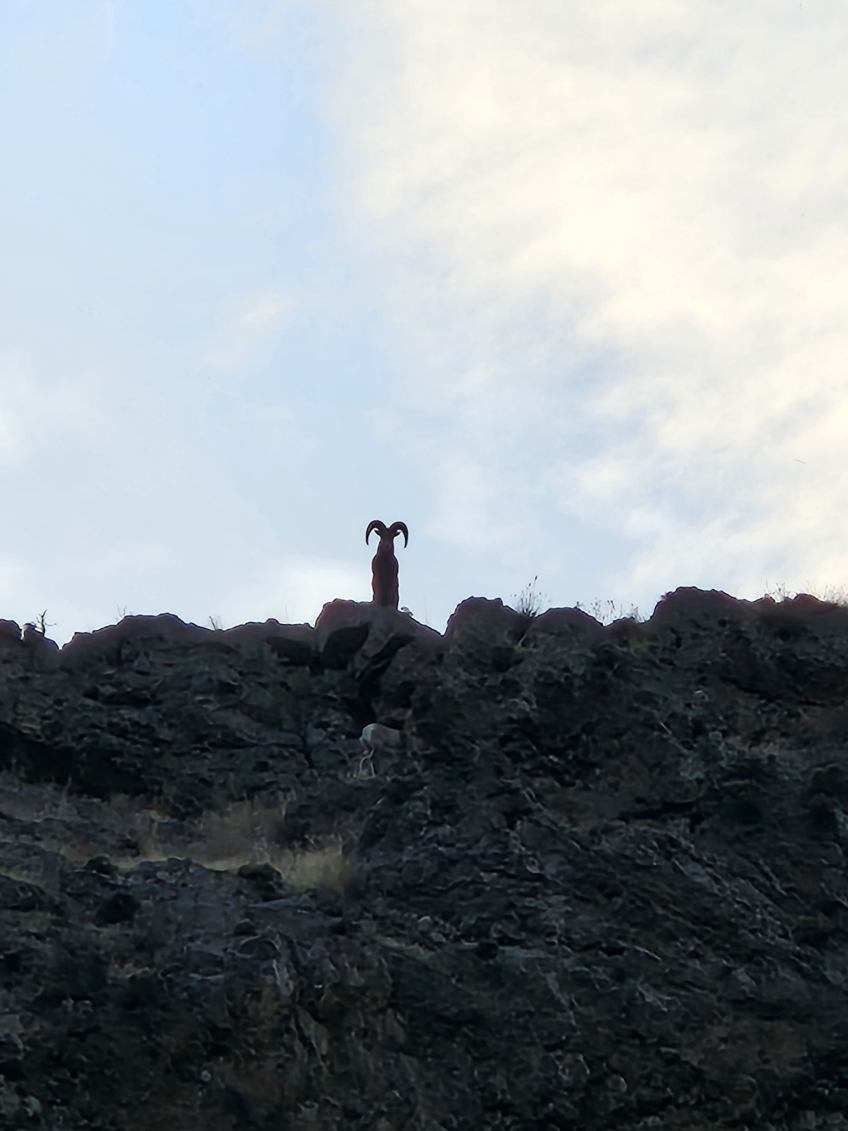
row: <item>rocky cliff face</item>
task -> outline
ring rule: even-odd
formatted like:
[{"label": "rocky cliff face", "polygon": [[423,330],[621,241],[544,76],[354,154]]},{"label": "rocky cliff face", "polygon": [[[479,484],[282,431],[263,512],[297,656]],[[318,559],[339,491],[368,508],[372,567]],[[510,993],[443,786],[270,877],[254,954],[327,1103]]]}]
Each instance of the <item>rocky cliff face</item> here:
[{"label": "rocky cliff face", "polygon": [[[582,1129],[848,1129],[848,891],[844,857],[848,828],[848,610],[813,600],[738,602],[722,594],[678,589],[644,625],[625,620],[605,629],[578,610],[553,610],[531,620],[489,600],[463,602],[442,637],[402,614],[341,601],[327,605],[315,628],[265,623],[222,632],[199,629],[171,617],[131,618],[58,649],[0,625],[0,1127],[137,1131],[345,1128],[379,1131]],[[401,739],[363,749],[359,733],[372,721],[397,730]]]}]

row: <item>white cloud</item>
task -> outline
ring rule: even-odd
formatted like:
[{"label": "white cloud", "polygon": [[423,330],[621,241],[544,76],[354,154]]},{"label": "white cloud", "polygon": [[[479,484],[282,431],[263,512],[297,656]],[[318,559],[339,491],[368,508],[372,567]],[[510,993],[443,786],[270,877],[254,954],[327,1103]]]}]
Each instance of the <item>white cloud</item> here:
[{"label": "white cloud", "polygon": [[[0,558],[0,600],[7,603],[15,598],[21,586],[25,581],[27,575],[26,562],[18,556],[5,552]],[[1,614],[8,618],[12,614],[7,613]]]},{"label": "white cloud", "polygon": [[116,35],[117,0],[101,0],[100,11],[101,11],[104,57],[110,60],[114,52]]},{"label": "white cloud", "polygon": [[280,560],[267,560],[256,565],[245,580],[236,587],[219,602],[220,617],[225,627],[250,621],[275,618],[284,623],[313,623],[326,602],[338,598],[356,600],[370,600],[369,574],[361,563],[355,566],[334,560],[292,555]]},{"label": "white cloud", "polygon": [[267,289],[233,300],[220,316],[220,323],[205,359],[207,365],[212,369],[226,371],[238,370],[249,365],[267,352],[284,328],[294,309],[294,303],[291,297],[275,289]]},{"label": "white cloud", "polygon": [[661,0],[633,5],[594,0],[516,5],[509,0],[418,0],[400,5],[378,0],[348,15],[352,46],[332,110],[347,145],[351,222],[366,231],[387,282],[384,298],[409,377],[394,389],[403,447],[425,404],[437,418],[417,454],[430,476],[439,528],[457,545],[472,539],[461,512],[472,518],[481,548],[498,544],[498,515],[521,492],[540,506],[526,510],[529,539],[543,507],[589,517],[634,541],[630,558],[616,571],[624,587],[687,583],[708,575],[742,589],[769,567],[834,581],[848,569],[844,452],[848,431],[848,325],[843,314],[848,281],[846,49],[848,14],[842,4]]},{"label": "white cloud", "polygon": [[0,468],[22,466],[36,460],[41,454],[60,445],[67,445],[69,451],[81,443],[88,449],[99,447],[107,432],[107,416],[102,404],[102,382],[93,375],[48,377],[40,372],[29,353],[19,349],[0,350]]},{"label": "white cloud", "polygon": [[251,301],[246,304],[238,320],[239,327],[249,333],[263,334],[277,331],[291,306],[291,301],[280,293],[272,292],[252,297]]}]

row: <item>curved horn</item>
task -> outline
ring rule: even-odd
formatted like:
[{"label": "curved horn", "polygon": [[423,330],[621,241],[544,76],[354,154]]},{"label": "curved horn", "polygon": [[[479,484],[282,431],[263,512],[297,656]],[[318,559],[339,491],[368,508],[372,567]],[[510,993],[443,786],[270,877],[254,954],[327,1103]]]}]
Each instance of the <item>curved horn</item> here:
[{"label": "curved horn", "polygon": [[408,546],[408,528],[404,522],[397,521],[393,523],[389,530],[392,537],[396,537],[399,532],[404,536],[404,546]]},{"label": "curved horn", "polygon": [[366,532],[366,543],[367,545],[371,532],[376,531],[380,537],[381,536],[386,533],[386,528],[384,523],[379,520],[372,520],[368,525]]}]

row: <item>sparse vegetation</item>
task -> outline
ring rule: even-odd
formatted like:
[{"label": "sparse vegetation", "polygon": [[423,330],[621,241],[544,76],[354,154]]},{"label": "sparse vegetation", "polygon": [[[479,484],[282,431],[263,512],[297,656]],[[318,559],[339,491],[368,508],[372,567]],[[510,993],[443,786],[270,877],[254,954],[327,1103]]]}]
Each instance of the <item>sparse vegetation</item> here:
[{"label": "sparse vegetation", "polygon": [[636,606],[632,604],[626,611],[623,605],[617,603],[612,599],[601,601],[597,599],[590,606],[585,606],[579,601],[575,603],[575,607],[587,613],[603,624],[609,624],[618,619],[629,618],[640,622],[644,620]]},{"label": "sparse vegetation", "polygon": [[536,591],[536,584],[538,580],[538,575],[534,575],[533,579],[525,585],[523,589],[513,597],[515,611],[530,620],[538,616],[542,609],[543,595]]},{"label": "sparse vegetation", "polygon": [[525,585],[521,592],[513,596],[513,608],[521,618],[520,626],[521,630],[515,645],[518,649],[524,648],[524,641],[529,627],[542,610],[547,598],[537,591],[536,586],[538,579],[538,575],[534,575],[533,579]]},{"label": "sparse vegetation", "polygon": [[764,591],[764,596],[777,600],[788,600],[800,593],[807,593],[817,596],[819,600],[836,604],[848,608],[848,589],[844,586],[827,586],[820,592],[816,592],[817,586],[808,585],[799,589],[791,589],[782,581]]},{"label": "sparse vegetation", "polygon": [[336,891],[344,890],[350,879],[352,872],[352,864],[349,858],[345,855],[340,841],[334,841],[320,846],[307,848],[285,853],[278,866],[286,881],[298,890],[303,891],[319,888]]},{"label": "sparse vegetation", "polygon": [[[208,813],[195,822],[175,821],[164,806],[144,805],[122,793],[106,800],[73,797],[66,786],[23,784],[11,774],[0,774],[0,814],[26,821],[56,823],[56,836],[39,834],[40,851],[28,865],[17,861],[15,877],[44,886],[45,852],[79,866],[95,856],[107,856],[121,871],[130,871],[144,861],[163,861],[174,858],[187,859],[211,870],[235,872],[243,865],[269,863],[297,890],[320,888],[342,890],[353,868],[337,836],[296,849],[281,848],[280,835],[285,817],[285,799],[269,801],[250,799],[235,802],[220,812]],[[115,845],[131,829],[138,850],[129,852]],[[3,871],[11,876],[11,865]]]},{"label": "sparse vegetation", "polygon": [[344,853],[340,839],[336,837],[304,848],[282,849],[278,842],[285,811],[285,803],[269,804],[247,800],[234,803],[221,813],[206,814],[195,826],[183,827],[157,810],[146,809],[141,817],[146,827],[140,855],[113,862],[124,869],[135,867],[142,860],[188,859],[213,871],[235,872],[244,865],[269,863],[280,872],[284,880],[298,890],[310,890],[314,888],[343,889],[351,872],[351,863]]}]

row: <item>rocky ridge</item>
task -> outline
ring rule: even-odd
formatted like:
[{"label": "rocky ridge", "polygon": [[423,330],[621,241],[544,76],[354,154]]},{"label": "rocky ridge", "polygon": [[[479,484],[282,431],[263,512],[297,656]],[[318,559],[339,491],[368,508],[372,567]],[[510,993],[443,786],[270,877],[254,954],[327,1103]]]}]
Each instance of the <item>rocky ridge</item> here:
[{"label": "rocky ridge", "polygon": [[[0,621],[0,1127],[126,1131],[347,1128],[357,1131],[746,1128],[758,1131],[848,1128],[848,892],[844,855],[848,836],[848,609],[809,597],[743,602],[717,592],[681,589],[663,598],[649,620],[602,625],[577,609],[553,609],[533,618],[479,597],[461,603],[442,636],[404,614],[340,600],[326,605],[314,628],[266,622],[223,631],[198,628],[171,616],[137,617],[74,639],[62,649]],[[372,721],[400,732],[398,742],[364,750],[359,734]]]}]

